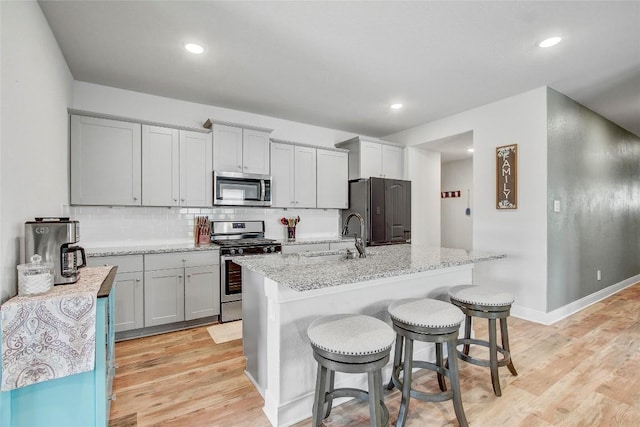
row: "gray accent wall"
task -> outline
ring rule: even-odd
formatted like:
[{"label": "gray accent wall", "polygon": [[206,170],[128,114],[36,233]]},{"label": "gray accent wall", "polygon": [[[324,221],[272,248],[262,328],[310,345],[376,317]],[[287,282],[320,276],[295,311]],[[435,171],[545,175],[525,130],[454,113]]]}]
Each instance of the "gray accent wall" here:
[{"label": "gray accent wall", "polygon": [[[548,259],[547,312],[558,308],[636,275],[640,274],[640,138],[549,87],[547,91],[548,149]],[[554,212],[554,203],[560,201],[560,212]],[[597,270],[601,270],[601,280],[597,280]]]}]

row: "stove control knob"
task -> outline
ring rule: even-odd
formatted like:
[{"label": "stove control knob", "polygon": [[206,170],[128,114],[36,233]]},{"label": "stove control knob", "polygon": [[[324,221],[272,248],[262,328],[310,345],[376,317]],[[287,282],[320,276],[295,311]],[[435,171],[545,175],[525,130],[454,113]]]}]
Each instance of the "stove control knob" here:
[{"label": "stove control knob", "polygon": [[229,252],[232,256],[233,255],[236,253],[236,250],[234,249],[230,249]]},{"label": "stove control knob", "polygon": [[264,247],[263,250],[264,253],[266,253],[270,251],[270,248],[266,247]]},{"label": "stove control knob", "polygon": [[238,249],[238,254],[243,254],[244,250],[241,248]]},{"label": "stove control knob", "polygon": [[275,248],[273,247],[269,247],[269,251],[272,252],[276,251],[275,250]]}]

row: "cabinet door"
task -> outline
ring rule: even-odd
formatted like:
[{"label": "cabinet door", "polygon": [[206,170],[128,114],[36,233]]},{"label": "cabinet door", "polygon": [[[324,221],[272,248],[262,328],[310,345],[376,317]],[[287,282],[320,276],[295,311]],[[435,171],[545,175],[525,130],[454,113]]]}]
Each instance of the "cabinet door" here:
[{"label": "cabinet door", "polygon": [[175,129],[154,126],[142,125],[142,204],[146,206],[179,206],[179,184],[180,180],[179,143],[179,131]]},{"label": "cabinet door", "polygon": [[243,172],[257,174],[269,174],[270,170],[270,166],[269,162],[270,152],[269,150],[270,146],[269,133],[260,131],[244,129],[243,132],[243,147],[242,156]]},{"label": "cabinet door", "polygon": [[142,328],[144,325],[143,311],[144,307],[143,302],[143,272],[135,272],[133,273],[120,273],[116,275],[115,296],[115,332],[118,332],[135,329]]},{"label": "cabinet door", "polygon": [[243,142],[243,128],[221,125],[213,125],[213,143],[214,147],[213,160],[214,170],[219,171],[242,172]]},{"label": "cabinet door", "polygon": [[185,269],[186,280],[185,281],[185,320],[191,320],[220,314],[220,270],[219,265],[215,266],[190,267]]},{"label": "cabinet door", "polygon": [[286,144],[272,143],[270,151],[271,151],[272,199],[272,207],[293,207],[295,199],[294,174],[294,158],[295,160],[294,146]]},{"label": "cabinet door", "polygon": [[145,271],[144,276],[144,326],[147,327],[182,321],[184,320],[184,269],[173,269],[149,271]]},{"label": "cabinet door", "polygon": [[382,148],[381,144],[367,141],[361,141],[360,146],[360,178],[381,177],[382,173]]},{"label": "cabinet door", "polygon": [[306,208],[316,208],[316,149],[314,148],[299,146],[295,146],[294,181],[295,193],[295,207]]},{"label": "cabinet door", "polygon": [[402,180],[403,179],[404,171],[404,150],[400,147],[396,147],[383,144],[382,147],[382,175],[386,178]]},{"label": "cabinet door", "polygon": [[73,115],[71,119],[71,204],[100,205],[141,205],[141,124]]},{"label": "cabinet door", "polygon": [[344,209],[348,208],[348,153],[327,150],[317,149],[317,208],[329,208]]},{"label": "cabinet door", "polygon": [[180,206],[212,206],[212,144],[210,135],[203,133],[184,131],[180,131]]}]

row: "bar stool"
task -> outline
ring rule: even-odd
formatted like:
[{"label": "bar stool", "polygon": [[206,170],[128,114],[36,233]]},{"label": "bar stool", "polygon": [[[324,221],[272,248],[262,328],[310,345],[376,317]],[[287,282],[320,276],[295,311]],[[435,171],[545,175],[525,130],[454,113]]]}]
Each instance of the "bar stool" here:
[{"label": "bar stool", "polygon": [[[372,427],[388,426],[389,413],[383,401],[381,369],[387,364],[394,337],[393,330],[384,322],[371,316],[347,314],[339,314],[317,318],[308,328],[307,333],[312,345],[314,357],[318,363],[317,377],[313,410],[313,427],[322,426],[322,420],[330,415],[333,399],[343,397],[353,397],[369,403],[370,423]],[[352,388],[334,388],[335,371],[350,373],[368,373],[368,391]]]},{"label": "bar stool", "polygon": [[[468,285],[460,285],[450,288],[449,295],[452,304],[460,308],[465,315],[465,337],[458,340],[458,344],[463,344],[462,352],[458,351],[458,357],[464,361],[477,365],[490,368],[493,389],[496,396],[501,396],[501,389],[498,372],[498,367],[507,366],[512,375],[517,376],[517,372],[512,362],[511,358],[508,335],[507,321],[514,298],[512,294],[489,287]],[[470,338],[471,331],[472,317],[488,318],[488,325],[489,341]],[[470,343],[489,348],[489,360],[469,356]],[[502,346],[497,346],[497,338],[496,319],[500,319],[501,340]],[[503,358],[498,359],[499,352]]]},{"label": "bar stool", "polygon": [[[453,399],[453,406],[459,424],[464,427],[469,426],[462,405],[456,357],[448,357],[448,366],[443,362],[443,344],[446,343],[448,355],[456,354],[456,345],[460,326],[464,318],[463,313],[452,305],[442,301],[431,299],[407,299],[393,302],[388,308],[393,324],[393,328],[397,335],[394,356],[394,364],[390,383],[387,388],[391,389],[395,386],[402,391],[401,405],[396,426],[400,427],[404,426],[411,397],[424,401],[433,402],[440,402]],[[412,371],[414,367],[429,369],[437,373],[440,392],[428,393],[412,389]],[[436,356],[436,363],[413,360],[413,341],[429,342],[435,344]],[[451,384],[451,390],[447,390],[444,377],[448,377]],[[402,370],[402,378],[399,377]]]}]

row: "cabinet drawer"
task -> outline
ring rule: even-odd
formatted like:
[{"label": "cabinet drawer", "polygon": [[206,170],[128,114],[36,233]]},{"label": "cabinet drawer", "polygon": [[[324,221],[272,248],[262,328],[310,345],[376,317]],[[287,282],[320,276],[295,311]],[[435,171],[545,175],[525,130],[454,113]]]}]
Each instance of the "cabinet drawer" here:
[{"label": "cabinet drawer", "polygon": [[219,251],[213,250],[211,251],[185,252],[173,253],[151,254],[145,255],[145,271],[159,270],[164,269],[188,267],[211,265],[215,265],[219,264]]},{"label": "cabinet drawer", "polygon": [[111,265],[118,267],[117,274],[140,271],[143,271],[143,255],[124,255],[120,256],[88,257],[87,259],[87,266],[92,267]]}]

